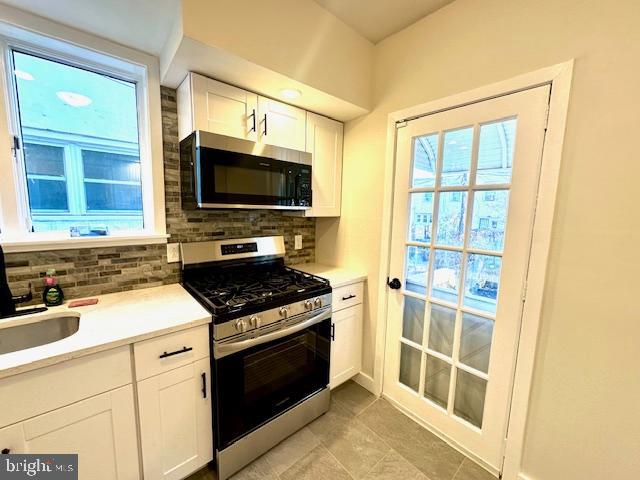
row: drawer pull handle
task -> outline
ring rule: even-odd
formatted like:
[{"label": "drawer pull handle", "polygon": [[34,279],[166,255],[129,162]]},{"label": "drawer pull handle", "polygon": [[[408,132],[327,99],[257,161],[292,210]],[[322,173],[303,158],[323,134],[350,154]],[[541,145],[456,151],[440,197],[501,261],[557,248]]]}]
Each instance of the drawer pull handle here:
[{"label": "drawer pull handle", "polygon": [[331,326],[331,332],[330,334],[332,341],[335,341],[335,323],[332,323]]},{"label": "drawer pull handle", "polygon": [[207,399],[207,392],[206,373],[204,372],[201,373],[202,383],[202,390],[203,398]]},{"label": "drawer pull handle", "polygon": [[351,294],[347,296],[343,296],[342,299],[344,301],[349,300],[356,297],[356,295],[355,294]]},{"label": "drawer pull handle", "polygon": [[166,358],[172,356],[188,352],[193,350],[193,348],[191,347],[186,347],[186,346],[179,350],[171,352],[165,352],[158,357],[161,359]]},{"label": "drawer pull handle", "polygon": [[10,453],[11,451],[12,450],[8,448],[4,448],[1,450],[1,454],[6,455]]}]

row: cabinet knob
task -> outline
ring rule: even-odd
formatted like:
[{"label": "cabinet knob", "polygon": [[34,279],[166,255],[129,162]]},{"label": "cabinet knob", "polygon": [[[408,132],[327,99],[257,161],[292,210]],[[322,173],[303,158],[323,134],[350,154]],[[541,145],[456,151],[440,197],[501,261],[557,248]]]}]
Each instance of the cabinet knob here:
[{"label": "cabinet knob", "polygon": [[1,454],[5,455],[10,453],[12,451],[8,448],[4,448],[1,450]]}]

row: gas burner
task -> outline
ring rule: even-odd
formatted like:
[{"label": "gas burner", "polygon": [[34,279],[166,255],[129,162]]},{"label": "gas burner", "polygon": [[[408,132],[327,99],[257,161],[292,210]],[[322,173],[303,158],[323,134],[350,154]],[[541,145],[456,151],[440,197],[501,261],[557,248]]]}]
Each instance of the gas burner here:
[{"label": "gas burner", "polygon": [[297,300],[300,296],[308,297],[329,286],[328,282],[324,279],[307,274],[284,265],[281,259],[266,262],[238,265],[225,268],[220,267],[200,269],[185,275],[186,285],[206,300],[207,306],[214,315],[214,321],[232,314],[246,314],[250,310],[272,308],[275,303],[283,304]]}]

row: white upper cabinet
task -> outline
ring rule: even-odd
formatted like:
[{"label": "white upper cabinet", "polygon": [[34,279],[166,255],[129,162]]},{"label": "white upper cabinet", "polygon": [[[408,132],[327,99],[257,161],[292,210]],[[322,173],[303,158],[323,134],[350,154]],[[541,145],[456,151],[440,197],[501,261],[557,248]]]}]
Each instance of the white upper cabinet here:
[{"label": "white upper cabinet", "polygon": [[258,121],[257,114],[257,95],[233,86],[222,83],[191,72],[177,89],[178,122],[179,138],[183,139],[195,130],[202,130],[228,136],[255,141],[257,137]]},{"label": "white upper cabinet", "polygon": [[306,112],[299,108],[271,99],[260,96],[258,98],[258,119],[259,141],[271,145],[293,149],[301,151],[305,151],[306,139]]},{"label": "white upper cabinet", "polygon": [[313,207],[305,212],[305,216],[312,217],[339,217],[341,212],[341,191],[343,148],[343,123],[312,113],[307,111],[307,133],[306,150],[312,154],[312,183]]},{"label": "white upper cabinet", "polygon": [[311,153],[313,164],[312,183],[313,207],[303,212],[296,212],[295,216],[320,217],[339,217],[341,213],[342,170],[343,152],[343,123],[309,112],[297,107],[231,86],[195,73],[190,73],[177,90],[178,128],[181,141],[196,129]]}]

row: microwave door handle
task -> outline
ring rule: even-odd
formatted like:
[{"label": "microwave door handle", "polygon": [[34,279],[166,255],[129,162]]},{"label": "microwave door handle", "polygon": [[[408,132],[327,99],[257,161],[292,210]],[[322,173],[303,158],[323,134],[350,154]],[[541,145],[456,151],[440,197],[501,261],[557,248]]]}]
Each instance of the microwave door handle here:
[{"label": "microwave door handle", "polygon": [[298,332],[323,321],[331,317],[331,307],[327,307],[323,312],[289,327],[266,334],[259,337],[238,342],[234,342],[226,344],[214,344],[214,358],[219,359],[234,353],[290,335]]}]

